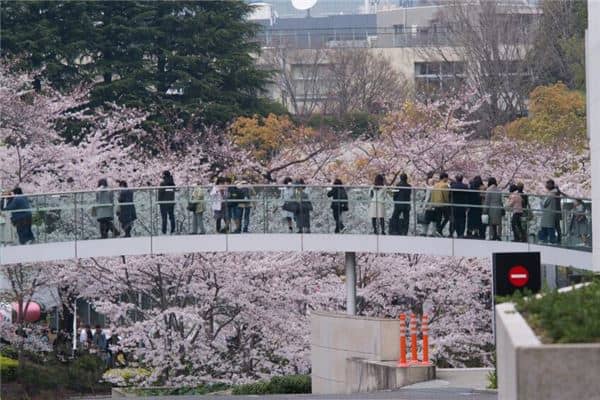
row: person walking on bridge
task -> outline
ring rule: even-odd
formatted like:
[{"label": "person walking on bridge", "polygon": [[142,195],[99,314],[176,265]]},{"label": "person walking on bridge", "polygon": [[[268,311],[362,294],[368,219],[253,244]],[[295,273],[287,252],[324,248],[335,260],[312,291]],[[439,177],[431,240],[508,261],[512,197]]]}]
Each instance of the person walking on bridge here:
[{"label": "person walking on bridge", "polygon": [[163,235],[167,233],[167,219],[169,219],[170,225],[170,233],[173,234],[176,229],[175,212],[174,214],[175,202],[175,184],[174,179],[169,170],[165,170],[162,175],[162,179],[160,183],[160,188],[158,191],[158,200],[161,218],[162,226],[161,226]]},{"label": "person walking on bridge", "polygon": [[107,179],[103,178],[98,181],[98,190],[96,193],[96,204],[93,209],[97,220],[100,226],[100,233],[102,239],[108,238],[108,233],[110,230],[115,238],[120,235],[119,230],[115,227],[113,222],[114,218],[114,193],[108,187]]},{"label": "person walking on bridge", "polygon": [[556,242],[555,227],[557,208],[556,193],[554,185],[554,181],[551,179],[546,182],[547,195],[542,202],[542,207],[541,228],[539,234],[539,239],[541,242],[554,244]]},{"label": "person walking on bridge", "polygon": [[336,226],[335,227],[335,233],[340,233],[344,228],[342,220],[342,213],[349,211],[348,202],[348,196],[346,191],[341,180],[336,178],[333,182],[333,187],[327,192],[327,196],[332,198],[331,207]]},{"label": "person walking on bridge", "polygon": [[305,183],[303,179],[300,179],[293,183],[296,185],[295,200],[297,203],[296,211],[294,214],[298,230],[298,233],[310,233],[310,212],[314,209],[308,195],[305,191]]},{"label": "person walking on bridge", "polygon": [[371,220],[374,234],[380,234],[385,235],[385,213],[386,215],[385,204],[386,200],[385,179],[383,175],[379,174],[374,178],[374,183],[369,192],[370,201],[369,206],[369,216]]},{"label": "person walking on bridge", "polygon": [[488,186],[485,197],[484,203],[485,207],[485,211],[488,216],[489,236],[489,240],[500,240],[502,233],[502,219],[504,212],[502,198],[502,194],[498,188],[496,178],[490,177],[488,180]]},{"label": "person walking on bridge", "polygon": [[200,182],[191,193],[190,203],[188,207],[192,213],[192,234],[205,234],[204,221],[203,223],[204,212],[206,208],[205,203],[205,191]]},{"label": "person walking on bridge", "polygon": [[283,183],[284,187],[280,188],[281,194],[282,205],[281,206],[283,220],[287,223],[288,229],[290,233],[293,233],[293,225],[294,213],[283,208],[286,202],[292,201],[294,197],[295,191],[294,187],[292,186],[293,182],[292,177],[284,177]]},{"label": "person walking on bridge", "polygon": [[409,218],[411,206],[412,187],[408,182],[408,178],[406,173],[401,173],[399,182],[393,196],[394,204],[394,208],[390,222],[390,226],[389,228],[390,234],[407,235],[409,226]]},{"label": "person walking on bridge", "polygon": [[523,200],[519,191],[517,185],[511,184],[509,188],[510,196],[506,207],[512,211],[511,221],[511,225],[513,233],[513,238],[515,242],[527,242],[527,236],[523,228],[522,218],[523,214]]},{"label": "person walking on bridge", "polygon": [[455,181],[450,184],[451,193],[450,194],[450,200],[452,204],[450,226],[450,235],[452,238],[455,232],[458,238],[463,238],[465,233],[466,223],[467,204],[469,203],[469,197],[468,186],[463,181],[463,175],[458,173],[455,177]]},{"label": "person walking on bridge", "polygon": [[467,223],[467,237],[477,239],[485,239],[485,228],[482,222],[482,215],[483,211],[482,204],[482,193],[485,189],[485,186],[481,177],[477,175],[470,181],[469,186],[470,191],[468,195],[468,201],[469,205]]},{"label": "person walking on bridge", "polygon": [[134,198],[133,191],[129,189],[126,181],[122,180],[118,182],[121,189],[118,196],[118,202],[119,202],[117,214],[121,228],[124,232],[124,237],[131,237],[131,233],[134,221],[137,219],[136,209],[134,203]]},{"label": "person walking on bridge", "polygon": [[448,177],[448,175],[445,171],[439,174],[439,181],[434,186],[434,188],[431,193],[431,204],[433,205],[436,225],[436,231],[439,236],[443,236],[443,231],[449,220],[450,200]]},{"label": "person walking on bridge", "polygon": [[16,229],[18,238],[20,244],[24,244],[33,242],[35,238],[31,229],[32,221],[32,217],[31,206],[28,198],[23,195],[23,190],[19,187],[15,187],[12,192],[12,197],[10,197],[4,209],[8,211],[12,211],[11,220]]}]

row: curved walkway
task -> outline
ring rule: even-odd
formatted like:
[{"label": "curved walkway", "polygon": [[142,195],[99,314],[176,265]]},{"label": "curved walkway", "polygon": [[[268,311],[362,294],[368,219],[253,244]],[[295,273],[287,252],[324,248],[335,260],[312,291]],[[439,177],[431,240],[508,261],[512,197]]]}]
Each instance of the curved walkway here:
[{"label": "curved walkway", "polygon": [[[488,257],[495,252],[540,252],[542,263],[569,266],[592,270],[592,254],[588,241],[582,239],[581,230],[588,230],[591,223],[589,200],[584,200],[584,211],[577,213],[572,199],[562,199],[561,217],[563,236],[561,244],[538,243],[537,236],[544,211],[542,205],[546,196],[529,195],[528,218],[522,219],[528,242],[515,242],[510,227],[511,212],[502,205],[504,231],[498,241],[458,238],[455,231],[451,238],[449,230],[451,223],[494,210],[481,204],[460,204],[452,201],[453,197],[485,199],[486,192],[447,191],[447,203],[431,205],[427,188],[404,189],[403,196],[398,196],[399,187],[382,187],[375,204],[369,187],[346,187],[348,211],[343,213],[344,230],[335,235],[336,225],[332,213],[331,187],[316,186],[242,186],[247,194],[240,199],[223,199],[222,210],[234,218],[242,216],[242,209],[250,210],[247,226],[250,233],[236,234],[216,234],[213,215],[215,200],[211,187],[203,187],[200,201],[194,195],[198,187],[176,187],[169,190],[170,198],[159,188],[131,188],[129,194],[133,196],[133,202],[124,203],[120,190],[103,190],[100,196],[94,191],[27,195],[33,220],[34,244],[18,245],[14,236],[9,244],[0,245],[0,264],[54,261],[83,258],[135,255],[179,254],[197,252],[352,252],[421,254],[443,256]],[[100,235],[96,212],[112,215],[117,226],[119,212],[135,206],[137,216],[130,237],[99,239]],[[311,233],[291,234],[286,218],[294,215],[282,210],[283,205],[290,202],[300,204],[310,203],[312,210],[310,214]],[[442,227],[442,237],[429,237],[435,230],[435,220],[428,225],[422,223],[424,210],[444,209],[450,222]],[[191,202],[205,211],[201,217],[207,235],[194,235],[193,212],[188,211]],[[371,217],[374,208],[384,218],[386,235],[373,234]],[[169,207],[174,211],[174,225],[162,226],[161,217]],[[231,229],[246,227],[243,216],[237,224],[231,223]],[[586,222],[573,229],[573,221],[581,216]],[[0,243],[6,242],[6,229],[0,229]],[[392,229],[404,229],[403,235],[388,235]],[[226,195],[237,190],[223,185],[222,193]],[[174,235],[160,234],[167,228],[176,230]],[[5,221],[9,220],[10,213],[23,211],[3,211]]]},{"label": "curved walkway", "polygon": [[569,266],[592,270],[592,253],[589,252],[535,244],[465,239],[368,235],[300,234],[273,234],[244,234],[154,236],[110,239],[99,239],[0,247],[0,264],[12,264],[22,262],[38,262],[97,257],[170,254],[177,254],[199,252],[321,252],[353,252],[422,254],[439,256],[490,257],[493,252],[541,252],[541,263]]}]

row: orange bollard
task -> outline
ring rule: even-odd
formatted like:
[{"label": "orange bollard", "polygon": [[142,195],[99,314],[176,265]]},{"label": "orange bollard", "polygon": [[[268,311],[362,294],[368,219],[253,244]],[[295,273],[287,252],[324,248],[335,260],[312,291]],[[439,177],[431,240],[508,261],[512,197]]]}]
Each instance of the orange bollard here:
[{"label": "orange bollard", "polygon": [[423,314],[422,319],[422,323],[421,327],[422,331],[422,345],[423,351],[422,364],[426,365],[430,365],[428,350],[429,352],[428,345],[429,347],[428,340],[429,331],[428,324],[428,318],[427,314]]},{"label": "orange bollard", "polygon": [[410,364],[414,364],[418,363],[417,346],[417,324],[416,317],[414,313],[411,313],[410,325],[411,345],[411,359]]},{"label": "orange bollard", "polygon": [[397,366],[400,367],[404,367],[408,366],[406,359],[406,316],[403,312],[399,317],[400,323],[400,339],[399,356]]}]

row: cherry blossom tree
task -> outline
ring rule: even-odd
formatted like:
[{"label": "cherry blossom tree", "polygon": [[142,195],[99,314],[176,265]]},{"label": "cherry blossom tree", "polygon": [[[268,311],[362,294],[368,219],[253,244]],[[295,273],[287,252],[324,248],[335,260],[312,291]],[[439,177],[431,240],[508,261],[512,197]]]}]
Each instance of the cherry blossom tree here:
[{"label": "cherry blossom tree", "polygon": [[[171,170],[178,184],[208,183],[218,174],[278,181],[283,176],[303,177],[311,183],[329,182],[333,177],[341,177],[346,184],[368,184],[375,173],[385,173],[390,182],[403,170],[417,183],[424,172],[432,170],[483,176],[495,175],[502,184],[522,179],[532,191],[540,190],[544,180],[554,176],[563,190],[578,196],[589,194],[589,158],[586,152],[564,151],[559,155],[542,145],[526,144],[499,135],[490,141],[471,140],[472,115],[479,105],[469,102],[469,94],[428,104],[411,103],[386,118],[380,137],[349,140],[344,136],[336,141],[329,135],[312,135],[303,147],[295,140],[267,160],[259,160],[225,133],[206,126],[199,137],[192,127],[179,130],[176,135],[157,135],[152,145],[161,151],[158,156],[133,139],[147,134],[138,130],[146,115],[140,111],[107,104],[94,110],[86,109],[86,89],[68,94],[47,91],[40,93],[27,89],[31,77],[24,75],[9,79],[0,74],[0,111],[3,116],[0,134],[0,176],[4,187],[20,184],[30,192],[94,189],[98,177],[129,180],[131,186],[157,185],[162,170]],[[37,282],[60,288],[66,298],[86,297],[110,322],[111,330],[122,338],[119,344],[134,362],[152,371],[144,384],[194,385],[209,381],[242,382],[279,374],[309,372],[309,320],[311,310],[344,310],[344,275],[342,255],[311,253],[233,253],[91,259],[35,266]],[[433,355],[442,365],[490,364],[491,331],[490,276],[489,261],[480,259],[359,254],[359,311],[365,315],[396,317],[401,312],[430,313]],[[75,118],[86,122],[87,131],[80,143],[68,143],[58,134],[55,122],[62,118]],[[360,211],[355,218],[366,220]]]}]

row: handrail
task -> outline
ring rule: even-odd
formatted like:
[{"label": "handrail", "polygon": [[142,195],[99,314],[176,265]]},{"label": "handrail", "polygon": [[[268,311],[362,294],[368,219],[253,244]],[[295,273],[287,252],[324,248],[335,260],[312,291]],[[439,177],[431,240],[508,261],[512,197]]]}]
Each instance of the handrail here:
[{"label": "handrail", "polygon": [[[419,186],[401,187],[393,185],[376,186],[374,185],[344,185],[339,186],[347,190],[356,189],[369,189],[375,187],[383,188],[389,191],[395,191],[403,189],[409,189],[414,191],[429,190],[437,190],[457,192],[477,192],[482,194],[489,193],[485,190],[442,188],[438,188],[423,186]],[[307,188],[320,188],[324,189],[336,187],[336,185],[328,184],[304,184],[300,185],[294,184],[240,184],[238,185],[233,184],[229,185],[217,185],[226,188],[232,187],[271,188],[284,188],[289,187],[296,188],[300,187]],[[118,187],[110,187],[104,190],[118,193],[124,190],[132,190],[136,191],[145,190],[155,190],[168,188],[183,189],[187,189],[201,187],[205,189],[212,189],[215,185],[176,185],[174,186],[133,186],[124,188]],[[58,191],[27,193],[20,195],[0,195],[0,199],[15,197],[42,196],[56,196],[80,193],[95,193],[102,189],[94,188],[92,189],[82,189],[71,191]],[[570,199],[580,199],[585,202],[591,202],[590,198],[567,195],[563,193],[558,197]],[[528,196],[545,196],[546,193],[523,192],[518,194]],[[499,190],[500,193],[509,194],[504,190]]]},{"label": "handrail", "polygon": [[[466,235],[467,218],[479,218],[484,213],[494,217],[491,226],[506,226],[506,230],[490,232],[490,238],[538,243],[536,237],[542,231],[550,236],[548,240],[553,241],[553,232],[548,231],[548,218],[556,220],[556,234],[565,233],[557,245],[565,247],[576,246],[581,250],[590,250],[591,229],[587,232],[591,220],[589,199],[580,199],[584,207],[577,210],[570,205],[572,197],[550,193],[542,194],[518,193],[529,198],[529,204],[516,223],[512,218],[516,215],[503,201],[510,193],[499,189],[495,191],[430,187],[414,187],[355,185],[288,185],[274,184],[270,185],[232,184],[226,185],[202,185],[152,186],[87,189],[79,191],[38,193],[2,197],[0,204],[13,197],[27,197],[30,205],[27,209],[1,210],[0,228],[9,224],[9,216],[27,219],[36,230],[37,242],[60,242],[75,237],[79,240],[98,238],[97,225],[103,218],[121,222],[117,210],[137,213],[131,234],[139,236],[143,233],[151,236],[165,234],[167,222],[172,231],[183,234],[205,229],[203,224],[212,223],[213,217],[224,220],[229,228],[230,220],[237,221],[237,230],[241,230],[242,218],[245,231],[249,224],[251,232],[272,233],[288,232],[303,212],[283,211],[284,202],[311,202],[310,218],[314,233],[331,233],[362,234],[366,233],[412,235],[430,235],[431,224],[437,224],[432,234],[460,238]],[[235,188],[250,188],[250,198],[213,198],[210,193],[216,186],[226,193]],[[347,201],[326,196],[327,192],[336,187],[344,188],[348,195]],[[134,193],[134,200],[120,203],[117,195],[126,190]],[[478,238],[485,238],[486,227],[482,221],[469,221],[477,226]],[[172,188],[173,199],[158,200],[158,191]],[[562,210],[555,206],[544,208],[543,201],[549,198],[561,201]],[[190,204],[203,205],[200,220],[189,210]],[[286,189],[297,194],[301,188],[308,198],[285,197]],[[464,198],[460,204],[452,200],[457,193],[478,194]],[[347,222],[336,221],[335,208],[341,208],[345,202],[347,210],[337,210]],[[200,187],[203,191],[203,200],[192,201],[192,195]],[[99,202],[95,196],[99,193],[108,194],[109,202]],[[0,229],[0,246],[15,242],[3,238],[4,232]],[[405,191],[407,195],[403,200],[394,200],[392,195]],[[484,199],[492,193],[496,198],[494,203],[485,204]],[[442,192],[444,197],[431,199],[430,195]],[[371,198],[370,191],[375,187],[379,194]],[[400,219],[403,224],[399,234],[396,225]],[[250,205],[251,211],[243,210],[244,205]],[[99,210],[103,217],[95,216]],[[217,216],[215,210],[224,215]],[[528,236],[518,238],[516,234]]]}]

